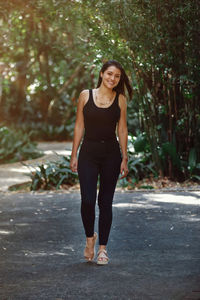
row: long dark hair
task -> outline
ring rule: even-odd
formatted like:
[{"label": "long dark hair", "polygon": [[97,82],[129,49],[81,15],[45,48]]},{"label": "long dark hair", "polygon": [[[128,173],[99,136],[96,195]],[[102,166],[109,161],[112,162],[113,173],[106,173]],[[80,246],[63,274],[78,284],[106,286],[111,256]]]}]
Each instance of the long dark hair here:
[{"label": "long dark hair", "polygon": [[103,65],[99,73],[98,84],[97,83],[97,88],[100,87],[102,81],[101,74],[102,73],[104,73],[110,66],[114,66],[120,70],[121,72],[120,80],[117,86],[112,89],[116,91],[116,92],[120,94],[125,95],[125,85],[128,92],[130,100],[131,99],[133,94],[133,90],[130,83],[128,76],[126,74],[124,69],[118,61],[112,60],[110,60],[103,64]]}]

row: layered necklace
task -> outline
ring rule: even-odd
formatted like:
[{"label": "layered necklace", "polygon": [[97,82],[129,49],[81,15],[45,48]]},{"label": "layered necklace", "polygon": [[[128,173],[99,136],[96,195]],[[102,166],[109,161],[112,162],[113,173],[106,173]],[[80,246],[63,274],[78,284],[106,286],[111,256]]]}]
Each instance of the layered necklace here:
[{"label": "layered necklace", "polygon": [[94,94],[95,102],[96,104],[97,102],[98,106],[103,107],[109,107],[113,100],[113,94],[112,92],[112,97],[106,99],[106,101],[102,101],[99,99],[99,95],[98,97],[96,90]]}]

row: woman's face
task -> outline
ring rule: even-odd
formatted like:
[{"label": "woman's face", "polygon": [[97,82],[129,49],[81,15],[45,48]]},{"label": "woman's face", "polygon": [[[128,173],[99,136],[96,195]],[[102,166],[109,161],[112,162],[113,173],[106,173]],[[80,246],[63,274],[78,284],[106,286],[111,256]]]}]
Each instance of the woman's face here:
[{"label": "woman's face", "polygon": [[118,68],[114,66],[109,66],[104,72],[103,74],[101,71],[102,84],[106,87],[110,89],[112,89],[117,86],[120,80],[121,72]]}]

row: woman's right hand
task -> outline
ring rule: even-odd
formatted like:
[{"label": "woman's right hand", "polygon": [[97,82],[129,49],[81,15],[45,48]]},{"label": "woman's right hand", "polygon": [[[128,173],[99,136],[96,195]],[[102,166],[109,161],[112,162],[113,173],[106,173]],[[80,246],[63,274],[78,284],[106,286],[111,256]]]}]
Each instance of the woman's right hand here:
[{"label": "woman's right hand", "polygon": [[71,156],[70,163],[70,168],[72,172],[77,172],[77,168],[78,162],[77,157]]}]

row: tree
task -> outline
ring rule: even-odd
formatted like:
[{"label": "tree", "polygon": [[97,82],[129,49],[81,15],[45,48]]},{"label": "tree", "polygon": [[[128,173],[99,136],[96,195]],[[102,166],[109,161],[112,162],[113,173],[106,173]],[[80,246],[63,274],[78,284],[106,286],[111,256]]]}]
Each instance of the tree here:
[{"label": "tree", "polygon": [[82,88],[92,84],[92,71],[91,66],[96,53],[91,51],[88,41],[87,29],[82,26],[81,17],[79,13],[79,4],[73,1],[56,1],[52,0],[42,1],[14,1],[1,2],[1,20],[3,27],[1,54],[2,60],[7,66],[7,73],[4,79],[3,86],[3,102],[1,106],[1,114],[2,118],[23,122],[32,120],[37,121],[50,122],[57,125],[64,122],[71,117],[73,110],[74,104],[71,99],[76,99]]},{"label": "tree", "polygon": [[[177,177],[184,177],[182,165],[189,159],[191,149],[195,148],[195,155],[200,161],[200,142],[199,119],[200,104],[198,100],[200,92],[199,88],[200,72],[200,42],[198,33],[200,14],[198,1],[169,1],[165,2],[156,0],[151,1],[126,0],[128,1],[95,1],[95,5],[91,7],[88,0],[81,3],[88,14],[87,23],[92,29],[94,41],[99,37],[98,44],[107,49],[113,41],[116,50],[114,54],[120,49],[119,40],[125,55],[119,61],[126,61],[128,52],[128,61],[132,62],[134,77],[137,83],[135,87],[136,95],[134,99],[137,103],[142,128],[147,133],[154,162],[158,173],[168,175],[172,178]],[[106,38],[101,35],[106,32]]]}]

